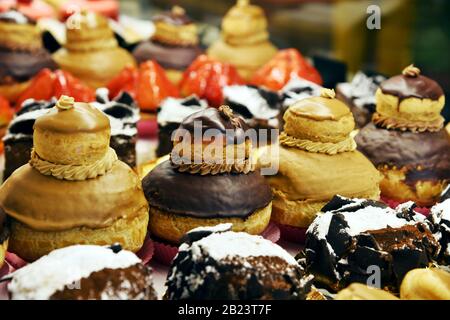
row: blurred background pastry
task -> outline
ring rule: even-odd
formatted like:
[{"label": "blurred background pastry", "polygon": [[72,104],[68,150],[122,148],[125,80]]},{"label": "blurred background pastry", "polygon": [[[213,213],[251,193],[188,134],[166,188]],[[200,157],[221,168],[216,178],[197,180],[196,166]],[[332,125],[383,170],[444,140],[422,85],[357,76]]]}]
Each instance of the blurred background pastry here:
[{"label": "blurred background pastry", "polygon": [[2,0],[0,3],[0,12],[7,11],[13,9],[18,11],[34,20],[45,18],[53,18],[57,16],[57,12],[48,4],[43,0]]},{"label": "blurred background pastry", "polygon": [[120,245],[114,244],[108,247],[89,245],[76,245],[54,250],[47,255],[7,276],[10,281],[8,285],[8,290],[12,300],[156,300],[156,294],[153,285],[152,277],[150,268],[143,265],[140,259],[133,253],[122,249]]},{"label": "blurred background pastry", "polygon": [[120,73],[125,66],[135,66],[135,61],[131,54],[119,47],[106,18],[92,12],[82,11],[73,14],[66,22],[66,42],[63,47],[54,53],[53,57],[61,69],[68,71],[91,87],[96,88],[104,86],[114,77]]},{"label": "blurred background pastry", "polygon": [[165,69],[170,80],[175,84],[179,82],[185,69],[194,61],[196,57],[202,53],[202,49],[200,48],[196,24],[188,17],[183,8],[174,5],[171,11],[166,11],[153,17],[153,22],[155,26],[155,31],[150,39],[139,44],[133,51],[133,55],[139,63],[149,60],[155,60]]},{"label": "blurred background pastry", "polygon": [[396,300],[400,299],[393,294],[378,288],[368,286],[364,284],[358,283],[353,283],[346,288],[338,292],[334,300]]},{"label": "blurred background pastry", "polygon": [[204,110],[208,107],[206,100],[200,99],[195,95],[184,98],[175,98],[169,97],[164,100],[158,110],[157,118],[158,128],[158,145],[156,151],[156,156],[161,157],[170,153],[173,147],[172,136],[173,132],[177,129],[184,119],[196,112]]},{"label": "blurred background pastry", "polygon": [[[179,135],[175,137],[170,159],[156,166],[142,181],[144,192],[150,206],[150,232],[152,236],[177,245],[184,233],[196,227],[214,225],[220,223],[233,223],[233,230],[259,234],[265,230],[269,224],[272,204],[272,194],[269,187],[259,172],[254,170],[254,164],[252,158],[252,142],[245,135],[248,128],[243,119],[234,115],[228,106],[223,106],[218,109],[210,108],[195,113],[184,119],[177,131]],[[203,134],[209,130],[215,134],[214,139]],[[194,136],[200,132],[202,136]]]},{"label": "blurred background pastry", "polygon": [[29,80],[39,72],[43,68],[55,69],[56,65],[49,54],[42,45],[41,33],[35,21],[16,10],[10,10],[5,12],[0,13],[0,31],[2,35],[0,38],[0,94],[11,102],[14,102],[22,92],[29,85]]},{"label": "blurred background pastry", "polygon": [[349,106],[354,116],[357,127],[360,128],[364,127],[367,123],[371,122],[373,113],[375,112],[376,105],[375,94],[381,82],[387,79],[384,76],[376,74],[372,75],[368,75],[359,70],[354,76],[350,82],[339,83],[336,87],[336,96]]},{"label": "blurred background pastry", "polygon": [[277,245],[259,236],[255,236],[240,232],[231,232],[231,224],[221,224],[213,227],[196,228],[186,234],[175,259],[168,274],[166,298],[172,300],[186,299],[205,300],[270,300],[274,299],[291,300],[304,300],[311,287],[311,277],[305,277],[302,269],[292,256],[286,251]]},{"label": "blurred background pastry", "polygon": [[373,199],[379,199],[379,187],[380,175],[367,158],[356,149],[356,144],[353,138],[354,122],[353,117],[348,107],[340,101],[334,98],[334,91],[323,88],[321,96],[303,99],[288,108],[284,115],[284,131],[280,135],[279,155],[268,148],[266,153],[261,156],[258,164],[263,168],[278,163],[278,172],[274,175],[266,175],[267,180],[271,186],[274,195],[272,220],[283,226],[296,228],[291,231],[298,234],[304,232],[320,210],[336,193],[350,197],[363,197]]},{"label": "blurred background pastry", "polygon": [[219,61],[230,63],[236,67],[241,77],[246,80],[250,79],[255,71],[273,57],[278,49],[270,42],[267,27],[267,21],[264,12],[261,7],[250,4],[248,0],[238,0],[235,6],[230,9],[222,20],[222,27],[221,38],[211,45],[207,52],[208,56]]},{"label": "blurred background pastry", "polygon": [[414,269],[407,273],[401,285],[400,292],[400,299],[421,300],[450,300],[450,273],[441,269],[433,268],[428,269]]},{"label": "blurred background pastry", "polygon": [[399,292],[400,285],[407,272],[413,269],[426,267],[430,266],[439,253],[440,245],[427,226],[424,216],[414,211],[415,205],[411,202],[400,206],[396,209],[392,209],[383,203],[371,200],[361,199],[352,199],[336,196],[327,204],[323,207],[307,231],[305,248],[300,257],[305,257],[306,271],[314,274],[316,284],[337,291],[355,282],[374,285],[395,293]]},{"label": "blurred background pastry", "polygon": [[443,127],[444,118],[440,115],[445,102],[443,90],[436,81],[420,74],[419,69],[411,65],[405,68],[402,74],[393,77],[381,83],[376,95],[376,112],[373,116],[372,122],[362,128],[356,138],[359,150],[367,156],[380,171],[384,177],[380,185],[382,196],[399,202],[411,200],[422,206],[430,206],[437,202],[442,191],[450,181],[450,141],[447,133]]},{"label": "blurred background pastry", "polygon": [[143,245],[148,223],[148,206],[141,188],[139,178],[129,166],[117,159],[115,151],[109,147],[110,139],[110,121],[104,113],[88,103],[76,103],[72,97],[62,96],[48,112],[36,119],[33,134],[33,147],[30,162],[13,172],[0,188],[0,208],[12,218],[11,227],[10,250],[29,262],[33,261],[55,249],[74,244],[89,244],[106,245],[118,242],[126,249],[136,252]]}]

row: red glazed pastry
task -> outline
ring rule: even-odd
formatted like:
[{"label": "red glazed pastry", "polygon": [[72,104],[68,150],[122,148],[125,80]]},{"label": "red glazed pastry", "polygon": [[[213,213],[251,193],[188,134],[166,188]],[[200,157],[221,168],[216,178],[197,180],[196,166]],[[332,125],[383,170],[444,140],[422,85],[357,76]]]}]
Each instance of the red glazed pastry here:
[{"label": "red glazed pastry", "polygon": [[184,96],[188,96],[194,94],[201,98],[206,99],[211,106],[220,106],[223,102],[222,88],[228,85],[239,84],[243,84],[244,82],[237,72],[236,68],[229,64],[220,62],[212,59],[205,55],[201,55],[194,61],[184,73],[180,85],[181,94]]},{"label": "red glazed pastry", "polygon": [[59,14],[62,19],[65,20],[76,11],[85,10],[99,14],[109,18],[117,20],[119,15],[119,4],[117,0],[72,0],[68,1],[61,6]]},{"label": "red glazed pastry", "polygon": [[110,81],[107,86],[111,97],[117,96],[122,90],[130,93],[143,111],[147,111],[154,112],[165,98],[170,97],[179,97],[179,90],[173,85],[167,77],[163,69],[159,64],[152,60],[140,64],[139,69],[137,69],[130,67],[125,68],[121,73]]},{"label": "red glazed pastry", "polygon": [[61,70],[57,70],[53,72],[48,69],[44,69],[38,73],[32,81],[30,85],[20,96],[17,102],[17,106],[21,106],[24,101],[30,98],[37,100],[49,100],[53,97],[59,98],[62,95],[66,95],[74,97],[75,101],[95,101],[95,91],[85,85],[66,71]]},{"label": "red glazed pastry", "polygon": [[294,75],[313,82],[322,85],[322,79],[319,73],[301,54],[298,50],[292,48],[290,49],[280,50],[272,59],[256,72],[252,78],[251,83],[259,86],[263,86],[272,90],[280,90]]},{"label": "red glazed pastry", "polygon": [[[5,132],[6,132],[7,126],[11,119],[13,114],[12,108],[11,108],[8,100],[1,96],[0,97],[0,138],[4,136]],[[0,155],[4,150],[4,146],[2,141],[0,141]]]},{"label": "red glazed pastry", "polygon": [[37,20],[41,18],[50,18],[55,16],[55,12],[51,6],[40,0],[0,0],[0,12],[7,11],[14,8],[33,20]]}]

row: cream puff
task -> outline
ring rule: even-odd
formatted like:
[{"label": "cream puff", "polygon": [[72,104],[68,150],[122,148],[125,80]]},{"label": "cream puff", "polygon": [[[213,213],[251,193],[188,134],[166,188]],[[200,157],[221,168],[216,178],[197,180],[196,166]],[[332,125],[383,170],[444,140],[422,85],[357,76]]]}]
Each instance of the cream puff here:
[{"label": "cream puff", "polygon": [[61,69],[68,71],[77,78],[81,80],[88,85],[94,88],[104,87],[111,79],[117,75],[127,66],[135,66],[134,58],[126,50],[119,47],[117,42],[106,18],[97,14],[85,11],[81,11],[70,16],[66,22],[66,42],[63,47],[54,53],[53,57]]},{"label": "cream puff", "polygon": [[267,27],[267,20],[263,10],[258,6],[250,4],[248,0],[238,0],[236,4],[227,13],[222,22],[222,31],[221,38],[212,44],[207,51],[208,56],[214,59],[234,65],[238,70],[240,76],[246,80],[250,79],[256,70],[257,70],[272,58],[277,53],[277,48],[270,42]]},{"label": "cream puff", "polygon": [[[272,196],[270,188],[259,172],[255,170],[251,156],[252,144],[246,136],[247,125],[243,119],[234,115],[228,106],[223,106],[218,109],[210,108],[195,113],[186,118],[180,125],[173,140],[174,146],[171,152],[171,158],[155,167],[142,181],[144,192],[150,207],[150,232],[153,236],[174,244],[178,244],[182,236],[191,229],[202,226],[210,226],[222,223],[233,223],[233,231],[243,231],[253,234],[259,234],[266,229],[270,220],[272,204]],[[209,131],[216,134],[213,139],[207,137]]]},{"label": "cream puff", "polygon": [[75,103],[72,97],[62,96],[54,107],[35,121],[33,138],[34,146],[29,164],[16,169],[0,188],[0,207],[11,219],[10,251],[29,261],[35,260],[53,250],[75,244],[85,244],[108,245],[112,243],[120,243],[125,250],[138,251],[144,242],[148,221],[148,207],[138,177],[130,167],[118,159],[114,150],[109,147],[110,137],[110,122],[107,116],[97,108],[87,103]]},{"label": "cream puff", "polygon": [[382,197],[400,202],[411,200],[422,206],[431,206],[439,200],[439,196],[450,181],[450,140],[446,131],[443,127],[445,119],[440,115],[445,103],[444,90],[433,80],[420,74],[420,70],[412,65],[405,68],[402,74],[393,77],[381,83],[376,93],[376,109],[371,122],[361,129],[356,138],[358,149],[368,157],[384,176],[380,185]]},{"label": "cream puff", "polygon": [[0,32],[2,35],[0,38],[0,95],[6,98],[13,103],[27,87],[30,79],[38,73],[41,69],[46,68],[55,69],[56,65],[51,56],[45,49],[42,42],[41,33],[35,21],[15,10],[12,10],[0,13]]}]

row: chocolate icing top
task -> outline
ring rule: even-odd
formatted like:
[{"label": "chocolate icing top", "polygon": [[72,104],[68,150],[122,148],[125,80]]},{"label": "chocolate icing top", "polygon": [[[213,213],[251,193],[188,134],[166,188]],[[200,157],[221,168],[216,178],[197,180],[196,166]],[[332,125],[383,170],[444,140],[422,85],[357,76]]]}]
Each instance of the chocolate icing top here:
[{"label": "chocolate icing top", "polygon": [[144,193],[150,205],[170,213],[189,216],[197,218],[230,218],[235,217],[244,219],[256,211],[268,205],[272,199],[271,189],[259,172],[251,172],[247,174],[237,174],[197,175],[186,173],[182,173],[173,168],[170,161],[165,161],[153,169],[142,181]]},{"label": "chocolate icing top", "polygon": [[14,23],[17,24],[30,24],[35,25],[36,21],[25,15],[21,12],[13,9],[11,10],[0,13],[0,22]]},{"label": "chocolate icing top", "polygon": [[0,84],[8,84],[8,82],[20,81],[26,81],[35,76],[38,72],[44,68],[48,68],[53,70],[57,67],[50,54],[44,49],[40,49],[32,52],[22,51],[15,51],[4,48],[0,48]]},{"label": "chocolate icing top", "polygon": [[[239,143],[238,144],[245,142],[246,136],[246,132],[249,128],[244,119],[241,118],[232,114],[228,116],[226,111],[221,111],[216,108],[207,108],[207,109],[197,112],[184,119],[184,120],[180,125],[179,129],[184,129],[194,134],[195,126],[198,123],[203,135],[208,129],[213,129],[217,130],[227,138],[227,144]],[[229,130],[233,130],[233,134],[229,134]]]},{"label": "chocolate icing top", "polygon": [[411,97],[422,99],[426,99],[437,100],[444,94],[442,89],[437,82],[427,77],[420,75],[414,76],[402,75],[398,75],[388,79],[380,84],[380,88],[383,93],[392,95],[397,97],[401,100]]},{"label": "chocolate icing top", "polygon": [[[437,132],[428,132],[416,133],[408,131],[389,130],[381,128],[377,128],[373,123],[368,123],[358,134],[355,138],[359,150],[364,154],[377,166],[385,164],[400,167],[406,166],[411,167],[422,166],[423,170],[417,173],[431,178],[440,179],[450,179],[450,141],[445,130],[441,130]],[[420,176],[414,177],[415,173],[411,172],[408,177],[414,180]]]}]

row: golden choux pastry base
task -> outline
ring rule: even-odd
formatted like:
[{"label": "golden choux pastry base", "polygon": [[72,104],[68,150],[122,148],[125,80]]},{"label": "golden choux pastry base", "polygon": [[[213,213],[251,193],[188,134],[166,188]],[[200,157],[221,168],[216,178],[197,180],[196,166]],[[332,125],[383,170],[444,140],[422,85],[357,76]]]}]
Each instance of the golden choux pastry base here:
[{"label": "golden choux pastry base", "polygon": [[31,81],[31,80],[28,81],[11,84],[5,85],[0,85],[0,96],[1,96],[5,97],[8,101],[13,102],[15,102],[19,97],[24,90],[30,85]]},{"label": "golden choux pastry base", "polygon": [[220,218],[204,219],[178,215],[162,211],[154,206],[150,206],[150,216],[149,225],[150,233],[155,236],[175,244],[177,244],[185,233],[194,228],[204,226],[212,226],[223,223],[233,223],[233,231],[240,232],[240,231],[249,233],[255,235],[257,235],[263,232],[269,224],[272,210],[272,201],[264,208],[257,210],[245,219],[237,218]]},{"label": "golden choux pastry base", "polygon": [[8,249],[8,239],[1,243],[0,246],[0,269],[4,263],[7,249]]},{"label": "golden choux pastry base", "polygon": [[403,202],[406,200],[414,201],[418,206],[433,206],[439,199],[440,195],[448,184],[448,182],[442,181],[419,181],[412,187],[405,183],[407,168],[397,168],[386,166],[384,166],[377,169],[384,175],[380,185],[381,194],[387,198]]},{"label": "golden choux pastry base", "polygon": [[11,233],[9,251],[13,252],[27,261],[33,261],[47,254],[53,250],[64,247],[77,244],[106,245],[110,245],[116,243],[120,243],[123,249],[135,252],[139,250],[142,246],[147,232],[148,220],[147,208],[143,208],[139,214],[133,219],[120,218],[109,227],[97,229],[92,229],[84,227],[79,227],[63,231],[36,231],[17,221],[13,220],[11,224]]}]

